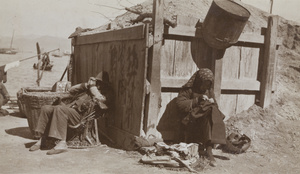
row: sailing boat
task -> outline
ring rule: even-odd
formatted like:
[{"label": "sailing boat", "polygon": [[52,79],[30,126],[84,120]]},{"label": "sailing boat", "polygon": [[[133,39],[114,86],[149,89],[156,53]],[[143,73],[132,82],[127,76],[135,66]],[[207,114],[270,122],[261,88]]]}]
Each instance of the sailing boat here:
[{"label": "sailing boat", "polygon": [[16,49],[12,48],[13,41],[14,35],[14,30],[13,33],[11,41],[10,48],[0,48],[0,54],[16,54],[18,51]]}]

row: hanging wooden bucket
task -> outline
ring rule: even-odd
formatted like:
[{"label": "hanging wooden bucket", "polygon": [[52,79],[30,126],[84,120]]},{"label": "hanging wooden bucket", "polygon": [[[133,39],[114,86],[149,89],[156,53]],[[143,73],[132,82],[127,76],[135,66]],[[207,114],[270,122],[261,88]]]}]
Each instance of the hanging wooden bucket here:
[{"label": "hanging wooden bucket", "polygon": [[35,131],[39,117],[40,111],[41,111],[41,107],[45,105],[52,105],[53,103],[57,98],[57,97],[61,97],[61,98],[69,96],[69,92],[51,92],[52,88],[34,87],[33,88],[27,87],[29,88],[24,88],[19,91],[18,94],[18,101],[20,105],[20,111],[25,115],[26,115],[29,127],[33,136],[36,137],[38,136]]},{"label": "hanging wooden bucket", "polygon": [[214,48],[221,49],[227,48],[236,43],[242,32],[251,14],[247,9],[240,5],[232,1],[226,0],[214,0],[211,6],[203,23],[202,27],[202,31],[203,37],[206,43],[210,46]]}]

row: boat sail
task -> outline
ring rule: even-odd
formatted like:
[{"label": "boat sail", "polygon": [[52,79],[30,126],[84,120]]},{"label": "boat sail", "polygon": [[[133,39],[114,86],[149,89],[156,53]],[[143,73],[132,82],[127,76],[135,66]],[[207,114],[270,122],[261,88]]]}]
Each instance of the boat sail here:
[{"label": "boat sail", "polygon": [[0,48],[0,54],[16,54],[18,51],[16,49],[12,48],[13,40],[14,36],[14,32],[13,30],[12,40],[11,38],[10,48]]}]

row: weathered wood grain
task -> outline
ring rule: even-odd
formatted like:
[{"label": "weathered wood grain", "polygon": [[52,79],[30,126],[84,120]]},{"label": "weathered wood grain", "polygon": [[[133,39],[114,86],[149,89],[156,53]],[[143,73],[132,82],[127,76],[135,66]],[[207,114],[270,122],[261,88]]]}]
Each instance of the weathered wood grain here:
[{"label": "weathered wood grain", "polygon": [[[87,81],[89,77],[97,75],[100,71],[107,71],[108,73],[115,92],[115,112],[110,119],[115,121],[110,125],[134,135],[139,136],[142,128],[142,121],[144,112],[145,98],[146,70],[148,52],[147,49],[148,38],[145,37],[141,39],[114,41],[110,41],[86,45],[75,45],[75,49],[74,51],[75,55],[74,59],[75,63],[73,76],[74,78],[73,84],[75,84]],[[146,32],[145,28],[137,27],[141,30]],[[136,31],[136,28],[131,28],[135,31]]]},{"label": "weathered wood grain", "polygon": [[74,45],[81,45],[97,43],[111,41],[133,40],[138,39],[143,39],[145,36],[145,25],[137,25],[139,26],[135,26],[126,28],[119,30],[107,31],[96,33],[97,34],[85,35],[76,38]]},{"label": "weathered wood grain", "polygon": [[146,127],[146,132],[145,132],[147,136],[152,134],[155,135],[157,134],[156,127],[159,112],[161,100],[161,87],[160,76],[161,78],[160,72],[161,68],[160,67],[161,52],[162,48],[163,32],[164,28],[163,21],[163,15],[164,9],[163,11],[164,1],[162,0],[154,0],[153,3],[153,19],[154,23],[153,30],[153,51],[151,63],[151,68],[149,74],[150,89],[149,100],[149,108],[146,112],[147,116],[146,115],[147,120]]},{"label": "weathered wood grain", "polygon": [[264,58],[263,68],[261,86],[260,103],[261,107],[265,108],[266,107],[271,104],[271,97],[273,82],[274,77],[274,73],[276,66],[276,54],[277,34],[278,20],[278,16],[270,16],[268,19],[268,26],[265,37]]}]

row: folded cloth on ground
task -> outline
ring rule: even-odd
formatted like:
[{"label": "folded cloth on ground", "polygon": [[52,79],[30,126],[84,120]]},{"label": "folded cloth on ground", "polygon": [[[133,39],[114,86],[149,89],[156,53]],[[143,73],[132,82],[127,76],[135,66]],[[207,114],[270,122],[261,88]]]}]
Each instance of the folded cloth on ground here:
[{"label": "folded cloth on ground", "polygon": [[143,147],[148,147],[152,146],[156,143],[159,142],[163,142],[163,139],[159,138],[151,138],[137,137],[138,136],[134,137],[134,144],[137,149]]},{"label": "folded cloth on ground", "polygon": [[155,144],[156,149],[157,147],[157,151],[159,154],[163,154],[165,153],[170,154],[171,150],[172,151],[178,152],[183,159],[199,158],[198,150],[198,146],[200,146],[196,143],[188,143],[190,144],[184,143],[174,144],[169,146],[163,142],[159,142]]},{"label": "folded cloth on ground", "polygon": [[142,163],[156,165],[162,165],[170,167],[179,167],[180,165],[179,163],[174,160],[172,160],[170,156],[164,155],[166,156],[154,156],[144,155],[141,160]]}]

